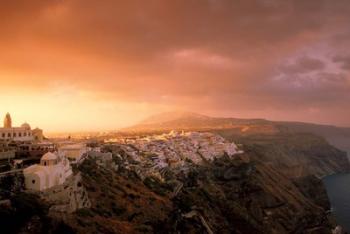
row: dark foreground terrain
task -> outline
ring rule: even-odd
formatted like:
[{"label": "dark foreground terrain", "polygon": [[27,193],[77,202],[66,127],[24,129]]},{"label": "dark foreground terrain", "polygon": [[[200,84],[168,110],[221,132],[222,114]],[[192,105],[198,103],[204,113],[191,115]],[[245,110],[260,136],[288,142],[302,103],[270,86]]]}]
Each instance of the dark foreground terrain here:
[{"label": "dark foreground terrain", "polygon": [[[116,167],[102,166],[93,159],[87,159],[78,169],[82,175],[82,182],[86,189],[92,206],[69,214],[49,213],[49,205],[34,195],[5,191],[1,193],[2,199],[9,199],[8,204],[1,204],[0,215],[1,233],[248,233],[330,233],[337,226],[329,213],[330,206],[326,192],[319,177],[332,173],[349,171],[350,167],[345,153],[335,148],[319,137],[308,134],[297,135],[293,134],[240,137],[224,132],[220,133],[226,137],[233,139],[243,144],[245,153],[233,158],[225,156],[199,166],[189,162],[189,172],[175,171],[170,168],[161,172],[163,180],[155,176],[140,178],[137,168],[142,167],[126,156],[121,159],[118,155],[126,155],[125,152],[111,150]],[[5,181],[8,186],[12,181]]]}]

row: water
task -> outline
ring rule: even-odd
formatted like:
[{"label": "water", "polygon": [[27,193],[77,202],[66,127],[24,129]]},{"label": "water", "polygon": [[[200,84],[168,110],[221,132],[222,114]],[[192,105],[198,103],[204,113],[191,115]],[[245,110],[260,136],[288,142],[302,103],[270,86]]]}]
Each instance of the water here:
[{"label": "water", "polygon": [[350,174],[336,174],[334,175],[328,176],[323,179],[323,181],[326,187],[328,195],[330,200],[333,213],[339,225],[340,225],[350,233]]}]

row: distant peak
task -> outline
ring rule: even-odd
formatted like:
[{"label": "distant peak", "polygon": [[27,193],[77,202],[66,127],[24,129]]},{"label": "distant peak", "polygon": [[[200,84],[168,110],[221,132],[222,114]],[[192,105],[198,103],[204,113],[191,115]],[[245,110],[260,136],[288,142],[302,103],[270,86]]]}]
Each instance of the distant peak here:
[{"label": "distant peak", "polygon": [[196,113],[192,112],[174,111],[170,112],[165,112],[154,115],[142,121],[141,124],[147,124],[162,123],[171,121],[179,119],[188,119],[186,118],[193,119],[210,119],[211,117]]}]

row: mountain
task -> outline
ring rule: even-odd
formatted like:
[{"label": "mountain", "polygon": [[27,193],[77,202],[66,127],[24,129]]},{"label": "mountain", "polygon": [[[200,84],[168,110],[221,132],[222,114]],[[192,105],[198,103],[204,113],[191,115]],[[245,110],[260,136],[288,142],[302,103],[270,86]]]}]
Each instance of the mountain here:
[{"label": "mountain", "polygon": [[145,125],[149,125],[174,121],[181,119],[190,119],[194,120],[203,121],[211,119],[211,117],[191,112],[165,112],[157,115],[150,116],[150,117],[142,121],[140,124]]},{"label": "mountain", "polygon": [[262,132],[269,133],[273,133],[277,132],[276,126],[272,125],[270,121],[262,119],[247,119],[229,118],[225,118],[211,117],[199,114],[188,112],[167,112],[152,116],[136,125],[126,128],[119,130],[122,132],[152,132],[176,130],[196,130],[196,131],[200,130],[204,131],[210,129],[228,129],[235,130],[242,133],[258,133]]}]

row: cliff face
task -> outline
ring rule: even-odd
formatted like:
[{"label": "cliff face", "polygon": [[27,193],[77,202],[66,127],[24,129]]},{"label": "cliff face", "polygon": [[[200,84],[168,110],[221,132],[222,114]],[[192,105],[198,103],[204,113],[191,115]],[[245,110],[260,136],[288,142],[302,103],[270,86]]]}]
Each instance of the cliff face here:
[{"label": "cliff face", "polygon": [[101,167],[92,159],[86,160],[80,167],[83,179],[83,184],[86,188],[91,202],[91,208],[79,210],[75,213],[66,215],[64,222],[75,231],[81,233],[119,233],[260,233],[330,233],[335,224],[326,216],[329,205],[326,193],[319,179],[313,176],[289,178],[273,165],[257,159],[262,152],[259,148],[233,158],[225,157],[218,158],[213,161],[200,165],[187,162],[188,171],[186,173],[169,168],[162,172],[162,178],[152,176],[142,177],[138,175],[138,167],[142,167],[129,158],[120,155],[128,155],[119,149],[118,153],[113,152],[113,159],[118,167]]},{"label": "cliff face", "polygon": [[174,233],[178,230],[182,233],[187,233],[202,227],[202,231],[206,230],[199,216],[189,220],[185,215],[178,213],[187,213],[197,211],[215,234],[219,232],[226,233],[329,233],[332,227],[326,215],[327,204],[324,206],[318,205],[304,195],[293,182],[282,175],[277,171],[262,164],[258,163],[247,162],[240,159],[230,160],[226,158],[220,158],[210,165],[194,168],[190,177],[183,181],[184,185],[182,192],[173,200],[174,212],[166,227]]},{"label": "cliff face", "polygon": [[307,132],[312,133],[316,135],[324,137],[329,143],[342,150],[347,152],[349,157],[350,155],[350,128],[344,128],[332,126],[322,125],[311,124],[301,123],[294,123],[282,122],[281,121],[280,126],[286,130],[292,132]]},{"label": "cliff face", "polygon": [[312,175],[320,178],[324,176],[336,173],[344,173],[350,171],[350,164],[346,153],[329,144],[324,138],[308,133],[285,133],[270,135],[255,135],[247,136],[231,135],[228,132],[224,133],[225,137],[239,142],[243,144],[245,151],[250,152],[255,160],[267,165],[271,165],[276,169],[289,178],[298,178]]},{"label": "cliff face", "polygon": [[[20,224],[11,227],[24,233],[56,233],[62,229],[67,233],[248,233],[330,233],[335,224],[326,216],[329,206],[326,193],[316,177],[300,177],[293,179],[288,178],[271,164],[266,164],[260,160],[256,160],[262,152],[258,148],[232,158],[224,156],[200,165],[190,162],[186,162],[187,172],[170,168],[161,171],[161,177],[149,175],[144,178],[138,174],[147,164],[142,165],[127,156],[127,152],[119,149],[113,152],[113,162],[102,165],[91,158],[87,159],[79,168],[82,178],[82,185],[86,190],[91,204],[90,208],[79,209],[75,212],[59,216],[52,216],[49,212],[49,204],[42,206],[35,206],[31,212],[26,213]],[[11,198],[13,208],[1,209],[0,215],[5,216],[10,213],[14,218],[17,210],[21,211],[24,203],[31,207],[26,199]],[[39,205],[46,202],[36,200]]]}]

